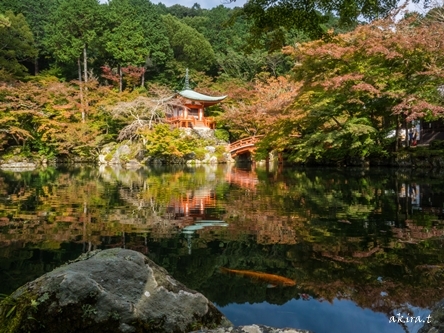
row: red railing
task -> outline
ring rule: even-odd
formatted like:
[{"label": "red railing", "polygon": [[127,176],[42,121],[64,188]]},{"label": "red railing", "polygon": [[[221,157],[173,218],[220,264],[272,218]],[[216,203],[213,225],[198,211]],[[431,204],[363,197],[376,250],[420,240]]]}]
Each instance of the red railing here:
[{"label": "red railing", "polygon": [[229,145],[229,152],[232,153],[236,152],[236,151],[245,149],[249,147],[254,147],[257,142],[264,136],[262,135],[257,135],[259,136],[254,136],[242,139],[234,142]]},{"label": "red railing", "polygon": [[205,118],[205,117],[201,120],[197,120],[196,118],[192,116],[188,116],[187,118],[181,117],[170,117],[166,119],[167,122],[171,124],[176,128],[181,127],[185,127],[186,128],[191,127],[193,128],[198,126],[199,125],[210,128],[214,129],[215,125],[215,120],[211,117]]}]

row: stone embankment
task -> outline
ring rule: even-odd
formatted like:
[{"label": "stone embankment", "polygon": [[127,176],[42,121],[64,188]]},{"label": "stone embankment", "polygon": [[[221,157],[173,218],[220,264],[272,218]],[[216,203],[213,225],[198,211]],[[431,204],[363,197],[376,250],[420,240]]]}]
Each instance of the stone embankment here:
[{"label": "stone embankment", "polygon": [[5,160],[0,157],[0,169],[2,170],[15,172],[30,171],[40,167],[47,167],[49,163],[47,159],[43,157],[38,159],[34,158],[24,158],[19,156],[15,156]]},{"label": "stone embankment", "polygon": [[205,146],[205,153],[199,158],[193,153],[180,157],[169,156],[168,158],[154,158],[148,155],[141,145],[121,143],[119,144],[111,143],[102,148],[98,156],[98,162],[100,165],[121,166],[128,169],[136,169],[142,167],[140,166],[155,164],[153,165],[166,164],[186,164],[197,165],[206,164],[229,163],[235,162],[234,161],[229,153],[225,153],[221,154],[215,151],[217,150],[216,146]]}]

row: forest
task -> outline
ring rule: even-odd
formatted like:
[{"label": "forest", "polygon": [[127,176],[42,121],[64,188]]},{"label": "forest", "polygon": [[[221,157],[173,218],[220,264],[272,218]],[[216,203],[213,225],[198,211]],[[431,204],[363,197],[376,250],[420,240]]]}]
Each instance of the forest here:
[{"label": "forest", "polygon": [[183,156],[200,148],[196,140],[184,140],[181,135],[162,124],[167,108],[165,101],[184,86],[185,70],[189,69],[192,89],[202,93],[229,96],[223,103],[206,111],[217,120],[217,136],[231,142],[254,135],[263,135],[254,158],[262,159],[271,151],[282,152],[288,161],[298,163],[386,157],[401,148],[400,131],[416,120],[431,121],[440,120],[444,113],[444,4],[429,4],[426,14],[406,12],[408,2],[403,5],[394,0],[358,1],[291,0],[286,2],[250,0],[242,7],[229,8],[222,5],[204,10],[197,2],[190,8],[177,4],[169,7],[144,0],[110,0],[106,2],[95,0],[3,0],[0,4],[0,155],[4,159],[13,156],[53,159],[94,159],[101,147],[111,142],[129,140],[143,143],[150,154],[166,154],[164,147],[174,147],[166,153],[176,156]]}]

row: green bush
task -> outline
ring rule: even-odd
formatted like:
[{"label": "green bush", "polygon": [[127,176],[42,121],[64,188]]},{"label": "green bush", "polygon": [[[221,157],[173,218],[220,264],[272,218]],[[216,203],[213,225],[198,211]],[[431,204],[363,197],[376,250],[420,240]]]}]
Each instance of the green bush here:
[{"label": "green bush", "polygon": [[195,155],[195,158],[199,160],[203,160],[205,158],[205,154],[207,153],[206,149],[203,147],[197,147],[197,149],[196,147],[194,151]]},{"label": "green bush", "polygon": [[227,130],[223,129],[215,129],[214,133],[216,138],[220,140],[222,140],[226,142],[229,142],[229,132]]},{"label": "green bush", "polygon": [[431,149],[444,149],[444,140],[434,140],[430,142],[429,147]]}]

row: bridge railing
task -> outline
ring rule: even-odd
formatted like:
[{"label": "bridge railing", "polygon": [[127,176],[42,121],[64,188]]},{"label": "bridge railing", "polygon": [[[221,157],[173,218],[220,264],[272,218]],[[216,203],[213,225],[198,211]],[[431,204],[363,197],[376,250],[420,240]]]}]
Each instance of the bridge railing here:
[{"label": "bridge railing", "polygon": [[242,148],[253,146],[264,136],[262,135],[257,135],[259,136],[254,136],[242,139],[234,142],[229,145],[229,151],[232,152]]}]

